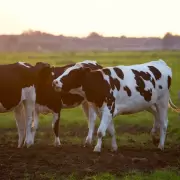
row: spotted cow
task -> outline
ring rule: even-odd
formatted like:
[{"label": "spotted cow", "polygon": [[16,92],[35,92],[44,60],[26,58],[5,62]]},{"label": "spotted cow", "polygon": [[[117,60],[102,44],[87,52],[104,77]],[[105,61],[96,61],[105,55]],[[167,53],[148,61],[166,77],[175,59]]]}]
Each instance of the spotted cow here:
[{"label": "spotted cow", "polygon": [[[19,138],[18,143],[18,147],[22,147],[23,143],[29,147],[33,143],[33,139],[31,129],[33,115],[35,107],[36,95],[36,89],[38,86],[40,78],[42,83],[45,83],[44,79],[51,71],[50,65],[45,63],[37,63],[34,67],[26,63],[20,62],[15,63],[11,64],[0,65],[0,80],[1,84],[0,93],[0,113],[8,112],[10,111],[14,111],[16,122],[18,129]],[[26,125],[26,128],[23,127]]]},{"label": "spotted cow", "polygon": [[[33,132],[33,139],[34,141],[36,131],[38,127],[39,115],[40,114],[45,114],[52,113],[53,115],[52,125],[53,131],[55,135],[55,146],[59,146],[61,143],[60,144],[59,133],[59,123],[60,119],[61,109],[73,108],[82,105],[82,108],[86,116],[89,120],[89,122],[90,122],[94,122],[95,121],[97,116],[96,113],[91,105],[86,101],[82,95],[64,92],[56,92],[52,86],[52,80],[60,76],[65,70],[66,69],[75,65],[76,64],[70,64],[65,66],[59,67],[55,67],[51,69],[53,74],[53,76],[49,76],[49,74],[46,78],[46,82],[45,84],[43,80],[39,85],[37,89],[36,87],[36,105],[34,117]],[[87,60],[81,65],[84,67],[90,68],[92,70],[99,69],[103,67],[99,65],[96,62]],[[89,144],[90,143],[92,139],[93,131],[90,130],[93,129],[89,127],[89,129],[88,135],[86,139],[85,143]],[[71,84],[75,83],[72,80]],[[91,125],[90,123],[89,124],[89,126]]]},{"label": "spotted cow", "polygon": [[[96,152],[101,152],[102,139],[105,135],[107,129],[110,133],[112,137],[112,150],[117,151],[117,146],[114,125],[112,119],[118,115],[131,114],[143,111],[148,111],[154,115],[154,123],[151,134],[154,139],[155,132],[160,128],[160,141],[158,147],[163,151],[168,123],[168,118],[167,113],[169,101],[172,102],[170,98],[169,91],[170,85],[171,87],[172,73],[171,69],[162,59],[141,64],[125,66],[106,67],[102,69],[92,71],[88,68],[83,68],[82,64],[83,62],[76,63],[73,67],[68,68],[64,73],[53,81],[53,85],[56,91],[63,91],[81,94],[86,98],[88,102],[92,103],[93,106],[101,120],[101,122],[97,132],[98,140],[94,150]],[[72,80],[74,84],[71,84]]]}]

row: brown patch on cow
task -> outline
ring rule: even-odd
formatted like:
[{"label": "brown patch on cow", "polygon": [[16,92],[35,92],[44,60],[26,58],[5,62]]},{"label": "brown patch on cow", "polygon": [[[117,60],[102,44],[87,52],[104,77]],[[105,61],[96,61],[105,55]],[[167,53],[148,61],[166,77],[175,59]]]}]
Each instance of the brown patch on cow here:
[{"label": "brown patch on cow", "polygon": [[118,79],[114,78],[113,79],[110,75],[109,77],[110,85],[113,91],[115,88],[119,91],[120,89],[120,83]]},{"label": "brown patch on cow", "polygon": [[112,117],[114,112],[115,106],[115,99],[113,95],[113,92],[111,92],[109,96],[109,97],[106,98],[107,106],[109,108],[110,112],[112,115]]},{"label": "brown patch on cow", "polygon": [[110,85],[113,91],[115,88],[119,91],[120,89],[120,82],[117,78],[113,78],[111,75],[111,73],[110,69],[106,68],[105,68],[101,70],[105,73],[104,74],[109,76],[109,79]]},{"label": "brown patch on cow", "polygon": [[115,107],[115,102],[113,102],[111,108],[110,112],[113,116]]},{"label": "brown patch on cow", "polygon": [[122,70],[119,68],[115,67],[113,68],[118,77],[123,80],[124,78],[124,74]]},{"label": "brown patch on cow", "polygon": [[152,66],[148,66],[150,70],[153,74],[156,80],[160,79],[161,77],[161,73],[156,67]]},{"label": "brown patch on cow", "polygon": [[131,90],[126,86],[125,85],[124,89],[127,93],[128,96],[131,96]]},{"label": "brown patch on cow", "polygon": [[139,95],[143,96],[146,101],[151,101],[152,91],[152,89],[146,90],[145,89],[145,84],[143,80],[143,77],[147,79],[148,79],[148,75],[146,74],[145,76],[145,73],[142,73],[136,70],[132,69],[132,71],[135,75],[136,85],[137,83],[136,90],[141,94]]},{"label": "brown patch on cow", "polygon": [[102,70],[105,74],[106,75],[110,76],[111,74],[111,73],[110,69],[106,68],[102,69]]},{"label": "brown patch on cow", "polygon": [[159,85],[159,89],[162,89],[162,87],[163,86]]},{"label": "brown patch on cow", "polygon": [[[99,107],[102,107],[103,103],[105,102],[107,97],[110,97],[110,90],[111,88],[109,83],[105,80],[104,81],[103,75],[101,71],[91,71],[86,75],[86,79],[83,83],[83,87],[82,85],[83,90],[86,94],[87,100],[96,104],[98,108]],[[112,81],[111,83],[113,84]]]},{"label": "brown patch on cow", "polygon": [[144,80],[149,81],[151,82],[154,88],[155,88],[155,82],[154,78],[149,74],[151,73],[141,71],[133,70],[136,71],[137,75],[138,73],[140,77],[141,76]]},{"label": "brown patch on cow", "polygon": [[114,78],[113,81],[115,86],[118,91],[120,90],[120,81],[118,79]]},{"label": "brown patch on cow", "polygon": [[171,84],[171,78],[172,77],[168,76],[168,90],[170,88]]}]

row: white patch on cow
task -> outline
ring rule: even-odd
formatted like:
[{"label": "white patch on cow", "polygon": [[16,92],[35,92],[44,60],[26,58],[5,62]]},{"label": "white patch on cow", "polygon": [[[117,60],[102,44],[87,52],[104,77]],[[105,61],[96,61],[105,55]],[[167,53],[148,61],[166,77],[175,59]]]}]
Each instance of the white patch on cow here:
[{"label": "white patch on cow", "polygon": [[25,62],[18,62],[19,64],[28,68],[30,68],[30,65],[29,67],[26,63],[25,65]]},{"label": "white patch on cow", "polygon": [[33,139],[33,136],[31,130],[32,132],[32,118],[34,117],[32,117],[34,110],[35,112],[35,108],[36,94],[34,85],[32,86],[23,88],[22,90],[21,97],[21,103],[24,99],[26,101],[25,105],[26,115],[26,137],[25,142],[28,148],[30,146],[34,143]]},{"label": "white patch on cow", "polygon": [[34,84],[33,86],[22,88],[21,95],[21,101],[25,100],[29,100],[27,99],[35,101],[36,99],[36,94]]}]

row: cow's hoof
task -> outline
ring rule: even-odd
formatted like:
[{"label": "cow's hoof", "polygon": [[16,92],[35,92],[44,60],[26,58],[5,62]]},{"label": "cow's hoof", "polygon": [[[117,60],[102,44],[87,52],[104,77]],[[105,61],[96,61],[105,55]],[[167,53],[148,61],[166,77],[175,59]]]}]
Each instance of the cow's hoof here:
[{"label": "cow's hoof", "polygon": [[95,146],[94,150],[92,151],[97,152],[101,152],[101,148],[99,146]]},{"label": "cow's hoof", "polygon": [[164,150],[164,146],[160,144],[158,146],[158,150],[159,148],[162,152]]},{"label": "cow's hoof", "polygon": [[117,152],[118,148],[118,146],[115,146],[111,148],[111,152]]}]

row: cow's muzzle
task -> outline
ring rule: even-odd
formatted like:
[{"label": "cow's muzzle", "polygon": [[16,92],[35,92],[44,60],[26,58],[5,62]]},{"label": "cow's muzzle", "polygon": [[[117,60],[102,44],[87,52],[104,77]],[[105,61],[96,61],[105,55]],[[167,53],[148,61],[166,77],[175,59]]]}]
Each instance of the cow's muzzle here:
[{"label": "cow's muzzle", "polygon": [[55,90],[56,91],[61,91],[62,87],[62,83],[61,83],[57,80],[53,80],[52,85],[52,86]]}]

